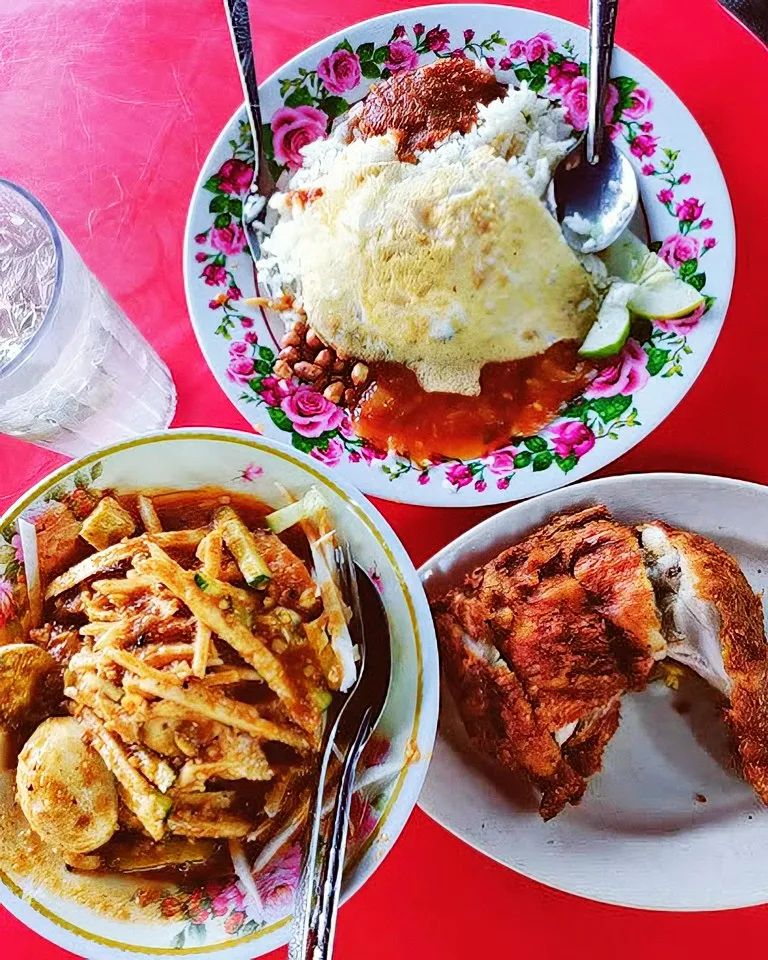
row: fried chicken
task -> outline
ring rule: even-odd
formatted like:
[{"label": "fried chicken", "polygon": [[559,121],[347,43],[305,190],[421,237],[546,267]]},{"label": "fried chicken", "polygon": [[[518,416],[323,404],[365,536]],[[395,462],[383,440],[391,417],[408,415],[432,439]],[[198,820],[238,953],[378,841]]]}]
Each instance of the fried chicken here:
[{"label": "fried chicken", "polygon": [[556,517],[467,577],[463,584],[433,604],[445,675],[474,746],[510,770],[522,770],[541,792],[540,813],[547,820],[582,797],[588,777],[600,770],[604,749],[619,725],[621,695],[645,687],[654,661],[668,657],[694,670],[723,695],[725,717],[744,776],[768,806],[768,652],[761,600],[751,588],[735,559],[707,538],[657,521],[634,528],[615,522],[603,506]]},{"label": "fried chicken", "polygon": [[618,726],[621,694],[644,688],[655,659],[665,650],[652,584],[645,570],[637,537],[631,529],[614,521],[604,507],[599,506],[557,517],[468,576],[465,582],[433,604],[444,670],[468,732],[478,749],[512,770],[523,770],[542,794],[539,812],[545,820],[557,815],[567,803],[577,803],[583,794],[587,778],[600,769],[603,750]]},{"label": "fried chicken", "polygon": [[735,559],[705,537],[657,522],[640,528],[648,569],[655,586],[668,643],[665,655],[691,668],[728,699],[725,716],[744,775],[762,801],[768,805],[768,644],[765,637],[762,604],[751,588]]}]

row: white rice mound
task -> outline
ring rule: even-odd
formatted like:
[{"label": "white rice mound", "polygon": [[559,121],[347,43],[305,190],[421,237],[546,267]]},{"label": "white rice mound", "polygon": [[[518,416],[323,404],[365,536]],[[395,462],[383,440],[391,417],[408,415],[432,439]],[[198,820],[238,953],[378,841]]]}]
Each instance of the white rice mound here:
[{"label": "white rice mound", "polygon": [[[489,145],[496,154],[507,160],[511,170],[534,191],[539,198],[543,198],[556,165],[574,144],[573,129],[565,120],[565,110],[538,96],[524,84],[518,89],[510,88],[506,96],[487,105],[479,104],[477,124],[466,134],[455,133],[434,148],[416,153],[420,164],[441,166],[467,159],[468,155],[480,146]],[[303,148],[304,164],[290,179],[287,190],[306,189],[320,186],[343,152],[357,149],[358,140],[347,143],[349,124],[345,121],[336,127],[329,138],[315,141]],[[371,145],[358,160],[371,163],[398,161],[395,137],[373,137],[364,142]],[[281,195],[277,193],[271,204],[280,211],[283,206]]]},{"label": "white rice mound", "polygon": [[531,189],[539,199],[543,199],[556,165],[574,144],[573,129],[565,120],[565,110],[538,96],[525,85],[518,89],[510,89],[506,96],[487,105],[479,105],[477,124],[465,135],[455,134],[432,150],[421,153],[418,161],[426,165],[443,165],[460,160],[465,160],[470,153],[482,146],[490,146],[494,153],[506,160],[510,171]]}]

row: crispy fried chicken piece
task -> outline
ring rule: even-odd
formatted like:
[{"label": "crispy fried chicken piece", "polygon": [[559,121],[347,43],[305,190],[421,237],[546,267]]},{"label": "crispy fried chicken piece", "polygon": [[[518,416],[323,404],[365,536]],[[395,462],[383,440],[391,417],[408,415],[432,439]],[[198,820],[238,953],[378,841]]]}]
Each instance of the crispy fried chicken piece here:
[{"label": "crispy fried chicken piece", "polygon": [[753,591],[734,558],[705,537],[657,522],[640,527],[642,542],[664,620],[668,657],[689,666],[729,700],[725,715],[744,774],[764,804],[768,804],[768,643],[765,636],[762,603]]},{"label": "crispy fried chicken piece", "polygon": [[584,719],[577,723],[573,733],[564,741],[562,749],[563,757],[578,774],[586,779],[600,771],[605,747],[618,728],[620,717],[620,698],[618,694],[604,706],[596,709]]},{"label": "crispy fried chicken piece", "polygon": [[486,641],[472,639],[452,612],[449,602],[434,609],[444,672],[469,736],[477,750],[511,771],[523,770],[543,794],[540,809],[545,820],[554,815],[568,802],[577,803],[584,791],[586,783],[565,760],[546,720],[538,716],[519,679],[507,666],[495,647]]},{"label": "crispy fried chicken piece", "polygon": [[576,580],[584,590],[591,605],[605,621],[621,632],[624,641],[616,652],[622,656],[626,670],[640,690],[644,686],[654,657],[661,656],[665,646],[659,617],[654,603],[651,583],[642,566],[642,558],[633,529],[614,521],[605,507],[599,505],[574,513],[556,516],[521,543],[509,549],[493,562],[497,570],[488,572],[485,579],[488,586],[504,593],[505,579],[513,569],[515,582],[534,586],[542,577],[562,573]]},{"label": "crispy fried chicken piece", "polygon": [[559,516],[470,575],[463,584],[433,605],[445,672],[470,736],[481,751],[492,756],[509,769],[523,769],[542,792],[540,811],[545,820],[557,814],[566,803],[577,803],[585,789],[586,778],[599,769],[603,749],[618,725],[619,698],[625,691],[641,689],[663,644],[652,585],[645,571],[637,539],[632,530],[615,522],[604,507]]}]

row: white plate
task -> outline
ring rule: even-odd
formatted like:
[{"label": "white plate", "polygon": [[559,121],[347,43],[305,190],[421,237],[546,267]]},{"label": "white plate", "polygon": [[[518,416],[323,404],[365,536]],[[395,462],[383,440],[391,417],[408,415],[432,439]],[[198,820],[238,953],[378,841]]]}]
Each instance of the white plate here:
[{"label": "white plate", "polygon": [[[346,880],[344,896],[349,897],[370,877],[397,838],[415,804],[431,754],[438,711],[438,671],[436,646],[431,616],[415,569],[388,523],[355,489],[332,477],[323,466],[272,441],[232,431],[178,430],[126,442],[69,464],[39,483],[0,519],[0,643],[23,639],[19,625],[27,603],[15,521],[21,516],[38,518],[49,511],[82,513],[93,491],[97,500],[101,490],[195,489],[209,484],[255,494],[270,503],[277,481],[299,496],[313,484],[323,489],[339,528],[350,543],[357,562],[368,571],[380,591],[388,615],[393,652],[393,676],[386,708],[375,733],[383,739],[380,773],[389,772],[378,784],[359,791],[352,806],[359,840],[349,850],[354,859]],[[76,955],[98,960],[134,955],[172,957],[203,954],[237,960],[260,956],[288,942],[291,889],[298,879],[299,855],[291,849],[282,851],[255,876],[267,913],[254,915],[240,888],[212,889],[211,883],[182,891],[170,885],[162,903],[167,922],[151,920],[130,922],[107,919],[36,882],[0,869],[0,903],[31,928]]]},{"label": "white plate", "polygon": [[[649,690],[623,698],[621,727],[606,749],[602,773],[592,779],[582,802],[544,824],[530,791],[512,778],[505,784],[470,752],[450,697],[443,696],[438,740],[420,805],[432,817],[467,843],[508,867],[552,887],[603,902],[657,910],[711,910],[768,903],[768,813],[748,786],[730,770],[724,725],[715,712],[708,692],[697,684],[676,694],[656,683]],[[768,589],[768,487],[723,478],[680,474],[648,474],[596,480],[557,491],[499,513],[450,544],[419,570],[429,596],[434,596],[558,511],[604,503],[619,520],[634,523],[656,517],[709,536],[737,559],[755,591]],[[682,698],[692,709],[682,716],[673,706]]]},{"label": "white plate", "polygon": [[[576,406],[557,426],[500,454],[465,462],[438,463],[424,471],[401,457],[376,458],[341,424],[315,419],[309,430],[297,423],[295,407],[271,406],[280,400],[260,382],[274,354],[282,325],[231,296],[255,293],[254,278],[239,222],[241,200],[247,191],[253,159],[252,144],[242,109],[227,124],[206,161],[192,197],[186,230],[184,258],[186,293],[194,329],[213,374],[239,411],[268,435],[293,443],[326,463],[369,495],[432,506],[472,506],[522,499],[588,476],[626,452],[659,424],[681,400],[705,364],[720,331],[730,296],[734,269],[734,224],[727,188],[711,147],[689,111],[664,82],[633,56],[617,48],[613,64],[616,96],[621,89],[618,142],[635,163],[654,241],[664,242],[675,265],[716,301],[695,329],[653,327],[653,337],[634,359],[627,355],[614,383],[588,405]],[[302,127],[307,137],[319,135],[317,108],[331,114],[364,95],[369,82],[392,58],[424,62],[455,49],[492,56],[502,79],[531,78],[545,94],[559,93],[576,115],[583,105],[583,76],[565,91],[557,60],[564,58],[577,72],[586,55],[587,35],[584,28],[545,14],[492,5],[453,4],[402,11],[357,24],[313,46],[282,67],[260,87],[264,119],[271,122],[281,110],[277,146],[284,156]],[[316,74],[319,63],[330,56],[342,57],[329,82],[345,96],[331,96]],[[355,64],[363,66],[361,80],[350,90],[342,89],[357,77]]]}]

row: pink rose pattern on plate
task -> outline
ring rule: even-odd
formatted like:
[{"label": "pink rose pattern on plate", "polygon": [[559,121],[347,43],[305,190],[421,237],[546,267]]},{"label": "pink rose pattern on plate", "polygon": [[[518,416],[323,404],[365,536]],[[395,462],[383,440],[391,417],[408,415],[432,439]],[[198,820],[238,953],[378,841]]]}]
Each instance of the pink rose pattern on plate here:
[{"label": "pink rose pattern on plate", "polygon": [[317,74],[326,89],[333,94],[340,95],[356,87],[361,81],[361,72],[360,59],[356,54],[344,49],[341,49],[322,59],[317,68]]},{"label": "pink rose pattern on plate", "polygon": [[553,447],[557,455],[565,458],[571,456],[582,456],[594,447],[595,437],[591,429],[584,423],[575,420],[560,423],[548,429],[551,437]]},{"label": "pink rose pattern on plate", "polygon": [[416,67],[419,62],[419,55],[410,42],[406,40],[392,42],[389,46],[387,58],[384,62],[386,68],[392,73],[407,71]]},{"label": "pink rose pattern on plate", "polygon": [[295,431],[302,436],[313,438],[318,437],[327,432],[334,432],[344,417],[344,411],[337,405],[328,400],[319,392],[308,385],[301,385],[282,400],[280,407],[291,422]]},{"label": "pink rose pattern on plate", "polygon": [[318,139],[325,137],[328,119],[324,112],[308,105],[302,105],[295,107],[282,107],[277,110],[272,119],[271,127],[275,160],[293,170],[300,168],[303,161],[301,152],[304,147]]},{"label": "pink rose pattern on plate", "polygon": [[[302,860],[302,848],[295,839],[289,838],[261,870],[253,875],[261,903],[261,910],[250,902],[239,881],[212,881],[191,891],[172,888],[162,893],[159,905],[161,914],[168,920],[183,923],[182,929],[172,938],[170,945],[174,950],[221,940],[221,930],[226,936],[240,939],[251,935],[263,927],[281,920],[290,914],[299,880]],[[389,791],[375,786],[354,793],[351,804],[347,850],[360,851],[372,835],[387,801]],[[363,755],[361,767],[366,769],[378,766],[391,759],[391,748],[388,739],[376,736],[370,742]]]},{"label": "pink rose pattern on plate", "polygon": [[648,356],[640,343],[633,339],[629,339],[620,353],[611,364],[602,369],[585,392],[584,396],[588,398],[611,397],[622,395],[630,396],[644,388],[650,377],[647,368]]},{"label": "pink rose pattern on plate", "polygon": [[0,627],[4,627],[14,616],[16,612],[16,604],[14,598],[14,583],[9,579],[4,577],[0,579]]},{"label": "pink rose pattern on plate", "polygon": [[259,465],[255,463],[248,463],[241,473],[238,479],[248,483],[254,482],[263,475],[263,468]]},{"label": "pink rose pattern on plate", "polygon": [[[250,185],[254,163],[253,148],[247,124],[240,123],[238,137],[230,142],[232,154],[203,185],[210,194],[211,227],[195,236],[201,282],[213,290],[209,305],[217,319],[216,333],[230,342],[227,378],[243,387],[240,402],[262,404],[271,422],[299,449],[332,468],[342,463],[363,463],[384,473],[392,481],[413,472],[418,483],[425,486],[437,478],[452,491],[509,488],[518,472],[555,469],[568,473],[603,438],[617,439],[621,430],[640,424],[632,398],[654,378],[683,377],[683,362],[691,350],[687,339],[714,302],[706,295],[704,306],[688,317],[667,321],[655,320],[640,340],[630,340],[618,358],[598,374],[584,395],[569,404],[558,421],[534,437],[512,438],[512,445],[475,461],[414,464],[404,457],[379,453],[355,436],[344,412],[336,410],[306,383],[277,381],[270,373],[275,354],[273,346],[260,343],[253,330],[254,319],[242,310],[242,295],[230,266],[235,256],[248,255],[240,225],[242,203]],[[380,80],[435,58],[458,56],[484,57],[507,81],[524,83],[562,106],[575,129],[582,130],[586,120],[586,66],[569,40],[559,45],[548,33],[507,41],[498,31],[481,40],[470,27],[454,35],[440,23],[401,23],[386,43],[361,42],[355,49],[346,39],[320,60],[316,68],[279,81],[282,103],[266,130],[268,157],[274,176],[301,166],[303,146],[326,135],[335,119],[347,111],[365,82]],[[669,234],[651,245],[683,279],[700,291],[707,284],[701,261],[717,246],[706,204],[690,187],[691,174],[678,171],[679,151],[663,147],[653,125],[654,96],[628,76],[612,77],[605,112],[611,138],[622,140],[643,178],[658,182],[651,191],[673,220]]]}]

